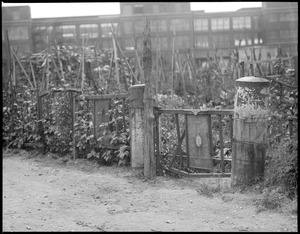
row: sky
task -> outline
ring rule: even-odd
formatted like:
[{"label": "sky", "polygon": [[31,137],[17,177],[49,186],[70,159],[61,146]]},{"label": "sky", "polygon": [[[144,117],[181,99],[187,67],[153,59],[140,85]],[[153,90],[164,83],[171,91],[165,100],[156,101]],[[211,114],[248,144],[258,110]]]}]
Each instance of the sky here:
[{"label": "sky", "polygon": [[[102,15],[107,15],[120,14],[120,6],[118,2],[108,2],[96,3],[94,2],[90,3],[84,2],[86,3],[69,3],[18,3],[5,3],[1,2],[2,6],[21,6],[26,5],[30,6],[31,10],[31,17],[34,18],[60,17],[77,16]],[[241,8],[255,7],[259,7],[263,6],[261,2],[191,2],[191,11],[203,10],[206,12],[218,12],[235,11]]]}]

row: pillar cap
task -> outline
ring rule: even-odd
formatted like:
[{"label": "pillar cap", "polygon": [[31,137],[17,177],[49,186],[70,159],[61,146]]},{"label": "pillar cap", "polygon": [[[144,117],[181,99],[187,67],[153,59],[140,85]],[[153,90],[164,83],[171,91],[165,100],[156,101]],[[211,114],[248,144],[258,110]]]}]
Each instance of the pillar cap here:
[{"label": "pillar cap", "polygon": [[266,79],[258,77],[250,76],[246,77],[243,77],[236,80],[238,82],[259,82],[266,83],[270,83],[270,81]]}]

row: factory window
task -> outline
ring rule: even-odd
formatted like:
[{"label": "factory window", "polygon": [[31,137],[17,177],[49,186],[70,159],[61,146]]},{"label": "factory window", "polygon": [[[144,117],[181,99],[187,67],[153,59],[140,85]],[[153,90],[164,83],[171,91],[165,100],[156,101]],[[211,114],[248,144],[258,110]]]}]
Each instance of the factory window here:
[{"label": "factory window", "polygon": [[100,25],[101,29],[101,37],[112,37],[112,33],[111,30],[115,33],[113,34],[118,36],[120,35],[119,26],[118,28],[118,23],[103,23]]},{"label": "factory window", "polygon": [[170,22],[170,30],[173,31],[186,31],[190,29],[189,26],[189,20],[187,19],[172,19]]},{"label": "factory window", "polygon": [[185,36],[181,35],[183,36],[176,36],[176,45],[178,49],[183,48],[190,48],[190,43],[189,36],[183,35]]},{"label": "factory window", "polygon": [[132,7],[130,6],[125,6],[127,5],[123,6],[123,14],[126,15],[132,15]]},{"label": "factory window", "polygon": [[159,5],[155,4],[153,4],[152,7],[152,13],[159,13]]},{"label": "factory window", "polygon": [[167,21],[165,20],[151,20],[151,25],[150,23],[151,31],[151,32],[155,32],[159,31],[157,32],[167,31]]},{"label": "factory window", "polygon": [[35,43],[41,42],[48,43],[49,39],[50,35],[51,36],[53,29],[53,27],[51,26],[38,26],[33,28],[33,39]]},{"label": "factory window", "polygon": [[168,44],[169,46],[168,39],[167,37],[155,37],[150,40],[154,41],[152,43],[152,48],[155,49],[159,48],[164,49],[168,49]]},{"label": "factory window", "polygon": [[29,39],[29,37],[28,28],[26,27],[16,26],[18,27],[12,27],[8,28],[8,34],[9,40],[25,40]]},{"label": "factory window", "polygon": [[83,24],[79,26],[79,30],[80,36],[82,36],[88,38],[97,38],[98,36],[98,25],[96,24]]},{"label": "factory window", "polygon": [[213,45],[217,48],[226,48],[230,47],[230,36],[226,34],[216,34],[218,35],[213,35],[212,38]]},{"label": "factory window", "polygon": [[195,35],[195,47],[198,48],[208,48],[209,46],[209,41],[208,36],[201,36],[197,35],[196,37]]},{"label": "factory window", "polygon": [[269,31],[268,34],[268,38],[272,40],[277,39],[279,38],[278,33],[278,31]]},{"label": "factory window", "polygon": [[233,29],[251,29],[251,17],[249,16],[245,16],[247,17],[233,17]]},{"label": "factory window", "polygon": [[208,30],[208,19],[195,19],[194,22],[194,30],[197,31],[204,31]]},{"label": "factory window", "polygon": [[124,22],[123,27],[124,25],[124,34],[133,34],[133,22],[129,21],[125,21],[127,22]]},{"label": "factory window", "polygon": [[142,37],[138,37],[136,40],[136,44],[135,47],[138,51],[142,51],[143,49],[143,38]]},{"label": "factory window", "polygon": [[280,38],[284,39],[287,38],[297,38],[298,36],[298,30],[281,30],[280,33]]},{"label": "factory window", "polygon": [[253,40],[254,44],[262,44],[263,42],[263,41],[262,37],[260,33],[256,33],[254,37],[254,42]]},{"label": "factory window", "polygon": [[134,45],[132,39],[126,38],[128,39],[124,39],[124,44],[125,50],[134,50]]},{"label": "factory window", "polygon": [[174,8],[175,6],[175,12],[182,12],[183,8],[182,10],[182,7],[181,3],[175,3],[174,6],[175,4]]},{"label": "factory window", "polygon": [[235,34],[233,35],[234,41],[234,46],[247,46],[245,45],[249,46],[252,45],[252,38],[250,33],[237,33],[239,34]]},{"label": "factory window", "polygon": [[277,14],[269,14],[268,17],[269,22],[277,22],[278,18],[277,20]]},{"label": "factory window", "polygon": [[169,7],[165,4],[160,4],[159,7],[159,11],[160,13],[164,13],[167,12],[167,7]]},{"label": "factory window", "polygon": [[74,25],[61,25],[63,26],[59,26],[59,30],[61,30],[63,38],[71,38],[76,37],[76,26]]},{"label": "factory window", "polygon": [[230,29],[230,25],[229,21],[230,22],[229,18],[215,18],[211,19],[211,29],[214,30],[225,30]]},{"label": "factory window", "polygon": [[145,25],[144,21],[142,20],[138,20],[134,22],[135,26],[134,29],[135,27],[135,32],[138,33],[142,33],[144,31]]},{"label": "factory window", "polygon": [[280,21],[294,21],[298,20],[298,15],[289,13],[283,13],[281,14],[280,15]]},{"label": "factory window", "polygon": [[258,16],[253,16],[253,25],[254,29],[260,29],[261,27],[261,18]]},{"label": "factory window", "polygon": [[134,5],[133,8],[133,13],[136,14],[140,14],[144,13],[144,9],[143,5]]},{"label": "factory window", "polygon": [[102,49],[105,50],[112,50],[113,48],[112,40],[111,39],[109,40],[103,40],[102,43]]}]

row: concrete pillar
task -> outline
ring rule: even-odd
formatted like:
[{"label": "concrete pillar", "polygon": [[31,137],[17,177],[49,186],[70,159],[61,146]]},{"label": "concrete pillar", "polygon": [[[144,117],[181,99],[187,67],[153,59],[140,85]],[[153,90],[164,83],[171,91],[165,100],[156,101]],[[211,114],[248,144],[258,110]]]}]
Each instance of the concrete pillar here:
[{"label": "concrete pillar", "polygon": [[264,174],[265,157],[267,138],[267,118],[269,114],[268,102],[269,92],[269,81],[265,79],[256,77],[244,77],[236,80],[236,90],[234,108],[233,144],[233,153],[231,175],[231,183],[233,186],[238,185],[246,185],[257,181],[257,179],[263,178]]},{"label": "concrete pillar", "polygon": [[143,149],[144,143],[144,129],[143,124],[144,112],[144,108],[143,97],[145,88],[145,84],[138,84],[140,85],[135,85],[129,88],[130,98],[130,134],[131,156],[131,168],[137,173],[144,172],[144,153]]}]

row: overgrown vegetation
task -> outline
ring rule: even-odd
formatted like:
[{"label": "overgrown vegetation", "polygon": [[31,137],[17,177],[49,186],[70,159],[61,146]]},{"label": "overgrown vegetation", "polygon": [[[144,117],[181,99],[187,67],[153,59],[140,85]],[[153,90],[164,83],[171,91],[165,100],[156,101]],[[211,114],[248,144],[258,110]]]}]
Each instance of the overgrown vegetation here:
[{"label": "overgrown vegetation", "polygon": [[[127,58],[114,58],[110,52],[103,52],[92,46],[51,46],[45,51],[20,59],[14,57],[11,61],[16,64],[16,70],[11,66],[9,75],[3,89],[3,146],[10,148],[24,148],[26,143],[32,143],[41,142],[47,144],[47,150],[62,155],[72,152],[74,134],[79,157],[95,159],[101,163],[111,164],[115,162],[119,165],[127,165],[130,160],[130,154],[128,114],[129,110],[128,99],[124,104],[119,100],[112,100],[111,109],[107,114],[110,121],[100,126],[93,126],[92,105],[85,100],[86,95],[126,93],[129,86],[135,83],[141,75],[140,64],[135,68]],[[297,163],[298,99],[298,89],[295,85],[295,68],[292,62],[280,59],[273,63],[252,67],[245,67],[245,75],[252,75],[263,76],[271,81],[270,90],[270,107],[272,114],[268,120],[269,146],[267,155],[265,181],[263,187],[271,190],[277,186],[284,188],[290,198],[294,198],[297,190],[298,167]],[[173,66],[165,64],[165,59],[161,60],[161,66],[154,67],[162,82],[153,84],[156,91],[156,105],[165,108],[197,109],[202,108],[233,108],[234,83],[236,79],[239,68],[237,51],[233,51],[230,60],[225,62],[220,51],[215,51],[214,56],[207,58],[206,65],[200,68],[196,66],[195,59],[188,53],[180,59],[177,57],[172,60]],[[178,143],[174,116],[163,116],[161,129],[162,135],[162,165],[167,166],[170,161]],[[72,95],[80,95],[82,102],[75,119],[75,133],[72,132]],[[37,91],[49,93],[42,97],[42,116],[38,121],[37,98]],[[213,136],[215,149],[218,149],[218,119],[213,118],[212,126],[215,132]],[[228,135],[228,119],[224,118],[222,122],[225,132],[224,137],[226,142]],[[182,135],[184,127],[184,119],[180,117],[179,122]],[[95,127],[101,129],[102,136],[95,135]],[[72,94],[66,91],[71,89],[79,91]],[[185,140],[181,149],[185,152]],[[283,58],[279,50],[278,57]]]}]

